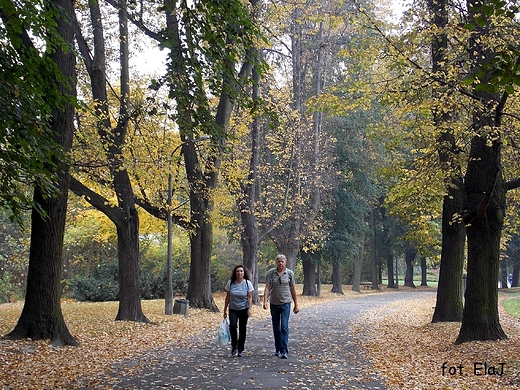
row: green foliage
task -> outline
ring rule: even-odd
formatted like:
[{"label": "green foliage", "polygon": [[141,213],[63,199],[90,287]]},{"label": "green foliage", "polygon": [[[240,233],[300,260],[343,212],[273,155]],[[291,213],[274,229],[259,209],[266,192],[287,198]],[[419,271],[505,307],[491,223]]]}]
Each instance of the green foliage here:
[{"label": "green foliage", "polygon": [[[0,253],[0,276],[8,293],[14,294],[18,298],[22,298],[25,288],[26,279],[29,255],[30,232],[21,229],[18,223],[12,222],[9,217],[9,212],[5,210],[0,212],[0,246],[2,249]],[[22,222],[26,224],[27,214],[21,214]]]},{"label": "green foliage", "polygon": [[8,272],[4,272],[0,277],[0,303],[4,303],[16,301],[22,298],[23,292],[19,284],[13,283],[13,279],[12,275]]},{"label": "green foliage", "polygon": [[517,4],[499,0],[489,0],[487,1],[472,1],[470,11],[473,18],[465,24],[465,28],[473,33],[478,34],[479,30],[485,29],[486,40],[482,44],[493,54],[487,60],[483,60],[464,80],[464,85],[473,85],[476,91],[484,91],[490,94],[501,93],[514,94],[520,85],[520,64],[517,60],[520,56],[520,51],[516,42],[516,36],[508,33],[509,28],[503,27],[517,24],[516,18],[520,9]]},{"label": "green foliage", "polygon": [[117,261],[112,261],[107,263],[103,263],[94,268],[88,277],[80,275],[73,277],[69,284],[75,299],[81,301],[87,301],[96,302],[117,300],[118,292],[119,290],[117,277],[118,267]]},{"label": "green foliage", "polygon": [[52,105],[59,107],[73,98],[59,89],[56,81],[64,81],[54,62],[47,55],[55,45],[62,45],[62,40],[55,30],[52,9],[36,2],[28,1],[17,3],[7,0],[1,0],[2,20],[0,27],[0,143],[2,147],[0,151],[0,207],[11,210],[11,218],[22,223],[22,211],[33,205],[31,185],[38,185],[45,196],[50,197],[56,193],[56,161],[65,158],[56,135],[51,129]]}]

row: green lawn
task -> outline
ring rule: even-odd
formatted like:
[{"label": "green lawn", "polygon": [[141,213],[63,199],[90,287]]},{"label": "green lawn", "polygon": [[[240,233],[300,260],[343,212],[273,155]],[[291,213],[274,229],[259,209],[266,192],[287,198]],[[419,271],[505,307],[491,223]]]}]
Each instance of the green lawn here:
[{"label": "green lawn", "polygon": [[505,309],[508,314],[517,318],[520,318],[520,292],[515,292],[517,293],[508,294],[507,298],[503,300],[503,305]]},{"label": "green lawn", "polygon": [[[427,280],[428,287],[430,287],[437,288],[438,284],[438,282],[436,281]],[[421,284],[421,280],[415,280],[414,278],[414,283],[416,287],[419,287]],[[399,286],[403,286],[404,285],[404,281],[403,279],[399,279]],[[382,282],[383,285],[387,285],[388,284],[388,280],[387,279],[383,279]]]}]

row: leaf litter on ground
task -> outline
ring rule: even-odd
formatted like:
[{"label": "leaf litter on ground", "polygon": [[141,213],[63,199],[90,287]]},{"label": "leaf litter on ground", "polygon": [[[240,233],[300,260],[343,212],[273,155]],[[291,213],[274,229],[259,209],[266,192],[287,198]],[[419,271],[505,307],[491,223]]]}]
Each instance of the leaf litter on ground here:
[{"label": "leaf litter on ground", "polygon": [[[520,370],[519,354],[520,348],[520,320],[509,316],[501,309],[501,323],[509,339],[503,341],[466,343],[459,346],[454,345],[460,323],[431,324],[435,297],[415,301],[405,300],[363,312],[360,316],[355,318],[351,332],[361,340],[359,347],[372,362],[376,371],[381,375],[388,389],[504,389],[519,388]],[[52,347],[48,341],[19,340],[15,341],[0,338],[0,389],[44,389],[71,388],[71,383],[80,378],[94,377],[108,370],[111,366],[131,357],[142,357],[147,351],[166,346],[177,348],[195,346],[190,344],[214,338],[223,314],[193,308],[189,308],[189,316],[179,315],[164,315],[164,300],[142,301],[143,311],[152,323],[148,324],[114,320],[118,309],[118,302],[86,303],[64,300],[61,306],[69,330],[80,342],[80,347]],[[0,304],[0,334],[5,335],[14,328],[23,307],[23,302]],[[350,286],[344,286],[345,296],[324,292],[320,298],[299,296],[300,308],[340,299],[350,299],[376,292],[353,293]],[[473,367],[476,362],[491,364],[504,363],[504,375],[473,375]],[[445,361],[448,368],[463,365],[463,375],[442,374],[442,366]],[[254,318],[267,317],[269,312],[256,305],[252,314]],[[224,293],[218,293],[213,296],[218,307],[223,308]],[[140,368],[138,362],[135,366],[127,368],[128,374]],[[388,291],[383,287],[382,292]]]}]

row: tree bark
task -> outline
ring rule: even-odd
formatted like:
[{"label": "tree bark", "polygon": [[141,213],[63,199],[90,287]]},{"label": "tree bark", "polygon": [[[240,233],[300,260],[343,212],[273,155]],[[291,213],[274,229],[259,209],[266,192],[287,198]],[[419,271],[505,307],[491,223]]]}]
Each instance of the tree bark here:
[{"label": "tree bark", "polygon": [[[34,191],[34,201],[47,215],[43,216],[33,208],[31,216],[31,237],[26,296],[21,315],[16,326],[6,337],[10,339],[30,338],[34,340],[50,339],[54,346],[70,345],[75,346],[79,343],[70,333],[65,323],[61,308],[61,287],[63,243],[65,227],[69,180],[69,165],[62,161],[56,161],[58,178],[57,186],[60,192],[54,197],[44,196],[40,188],[36,187]],[[67,102],[48,102],[53,105],[52,114],[52,127],[62,148],[67,152],[71,148],[74,129],[74,107],[71,101],[76,95],[75,55],[71,50],[64,50],[62,45],[57,45],[50,57],[56,64],[63,77],[62,81],[54,80],[49,90],[59,89],[62,96],[70,97]],[[58,34],[72,47],[74,40],[74,32],[72,27],[73,1],[67,0],[54,0],[52,6],[61,8],[59,12],[55,11]]]},{"label": "tree bark", "polygon": [[406,271],[405,274],[404,284],[406,287],[410,287],[414,288],[416,287],[413,280],[414,276],[414,266],[415,258],[417,253],[417,249],[413,246],[408,246],[405,256]]},{"label": "tree bark", "polygon": [[303,289],[302,295],[307,296],[317,296],[316,284],[317,280],[317,276],[315,270],[315,266],[313,256],[312,254],[305,253],[304,254],[302,250],[302,262],[304,278]]},{"label": "tree bark", "polygon": [[505,211],[505,195],[500,166],[500,142],[495,142],[488,146],[484,137],[473,137],[471,145],[471,150],[466,177],[466,183],[467,203],[465,208],[469,213],[467,220],[468,253],[467,268],[467,282],[462,322],[456,344],[477,340],[498,340],[507,338],[499,322],[498,303],[498,280],[500,245],[500,240]]},{"label": "tree bark", "polygon": [[428,286],[427,279],[427,266],[426,257],[422,256],[421,259],[421,286],[427,287]]},{"label": "tree bark", "polygon": [[332,288],[331,293],[334,293],[344,295],[342,288],[341,266],[341,262],[339,261],[335,261],[333,262],[332,271]]},{"label": "tree bark", "polygon": [[[465,230],[461,220],[455,216],[462,214],[464,192],[461,168],[457,160],[457,148],[456,141],[451,131],[449,129],[441,132],[438,141],[438,152],[440,163],[446,177],[445,184],[447,195],[443,198],[442,221],[442,242],[440,272],[438,283],[436,305],[432,322],[460,321],[462,317],[462,275],[464,262]],[[445,55],[448,45],[447,35],[445,29],[448,23],[447,0],[430,0],[428,4],[432,15],[432,24],[441,32],[432,39],[432,69],[435,74],[444,73]],[[435,125],[442,128],[448,126],[452,113],[444,108],[438,110],[434,107],[433,112]],[[445,87],[440,87],[443,89],[435,92],[438,96],[443,96]]]},{"label": "tree bark", "polygon": [[372,290],[379,290],[379,281],[377,269],[377,257],[376,222],[376,218],[375,214],[377,209],[373,208],[371,214],[371,218],[370,222],[371,228],[371,268]]},{"label": "tree bark", "polygon": [[[506,201],[505,196],[506,192],[502,175],[501,150],[502,146],[501,121],[502,111],[507,100],[507,92],[501,98],[496,94],[490,94],[484,90],[475,89],[474,93],[477,98],[474,102],[473,113],[473,130],[475,134],[471,141],[470,152],[465,178],[465,191],[466,195],[464,221],[466,225],[468,247],[467,270],[467,282],[462,322],[456,344],[477,340],[498,340],[507,338],[499,322],[498,305],[498,275],[500,260],[500,241],[505,215]],[[486,58],[493,58],[494,54],[489,47],[482,45],[483,37],[489,34],[489,24],[481,25],[475,21],[476,14],[480,15],[477,8],[483,4],[476,0],[469,0],[467,5],[469,12],[468,19],[475,27],[469,38],[469,52],[473,71],[480,70]],[[481,81],[485,84],[489,82],[492,76],[491,71],[487,71]]]},{"label": "tree bark", "polygon": [[[260,152],[259,148],[260,142],[260,128],[259,119],[255,117],[250,128],[250,134],[251,146],[249,166],[249,173],[246,180],[242,183],[242,193],[237,199],[237,205],[240,215],[242,225],[241,238],[244,265],[249,269],[252,282],[255,290],[253,293],[253,304],[259,304],[260,300],[258,296],[258,254],[259,234],[258,223],[256,217],[256,204],[258,196],[258,169]],[[260,98],[260,75],[254,66],[252,72],[253,85],[252,90],[252,98],[254,102],[259,102]],[[261,58],[258,50],[255,58]]]},{"label": "tree bark", "polygon": [[[360,292],[360,288],[362,268],[364,256],[364,233],[361,233],[360,241],[357,255],[355,261],[354,269],[353,282],[352,291]],[[361,215],[362,225],[364,224],[364,217],[365,216]]]}]

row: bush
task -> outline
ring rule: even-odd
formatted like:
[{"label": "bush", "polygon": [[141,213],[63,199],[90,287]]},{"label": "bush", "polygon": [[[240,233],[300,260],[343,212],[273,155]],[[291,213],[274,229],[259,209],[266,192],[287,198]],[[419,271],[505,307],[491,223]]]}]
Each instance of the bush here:
[{"label": "bush", "polygon": [[[76,276],[70,280],[69,285],[75,299],[79,301],[88,301],[92,302],[111,301],[118,300],[119,287],[118,286],[118,261],[114,261],[98,265],[91,273],[88,277],[82,276]],[[146,264],[141,268],[140,275],[140,297],[143,299],[161,299],[165,297],[166,277],[166,271],[164,267],[159,273],[152,264]],[[187,291],[188,274],[188,270],[179,266],[175,266],[172,273],[172,286],[175,295],[185,295]]]},{"label": "bush", "polygon": [[6,303],[15,301],[21,298],[23,294],[21,287],[16,285],[12,283],[12,276],[9,272],[5,272],[0,279],[0,303]]},{"label": "bush", "polygon": [[117,261],[113,261],[107,263],[99,264],[91,273],[88,277],[82,276],[76,276],[71,280],[70,285],[75,299],[79,301],[85,301],[96,302],[117,300],[119,291],[118,282],[118,273],[117,269],[118,265]]}]

